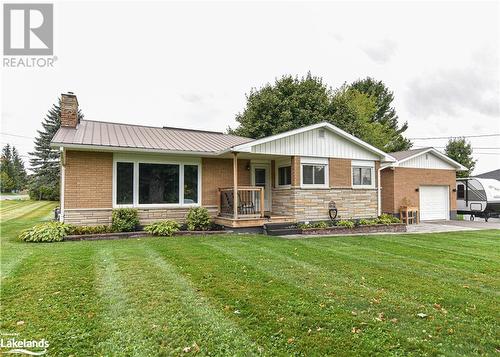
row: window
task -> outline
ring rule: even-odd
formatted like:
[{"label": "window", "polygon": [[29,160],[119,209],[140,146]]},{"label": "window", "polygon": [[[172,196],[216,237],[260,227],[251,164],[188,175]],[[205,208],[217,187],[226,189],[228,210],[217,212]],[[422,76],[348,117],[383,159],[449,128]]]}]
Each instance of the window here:
[{"label": "window", "polygon": [[465,186],[461,184],[457,186],[457,199],[464,199],[465,197]]},{"label": "window", "polygon": [[139,163],[139,204],[156,204],[179,203],[179,165],[165,164],[151,164]]},{"label": "window", "polygon": [[129,162],[117,162],[116,188],[116,204],[122,205],[125,204],[133,204],[133,163]]},{"label": "window", "polygon": [[191,204],[198,202],[198,165],[184,165],[184,204]]},{"label": "window", "polygon": [[353,173],[352,180],[354,186],[372,186],[373,184],[372,173],[372,168],[370,167],[353,167]]},{"label": "window", "polygon": [[[191,160],[185,163],[181,162],[161,162],[159,158],[157,162],[142,162],[139,158],[129,162],[121,162],[118,158],[115,164],[114,193],[114,205],[128,205],[136,207],[141,207],[141,205],[175,205],[179,206],[188,205],[198,205],[200,202],[200,178],[201,170],[200,165],[197,161]],[[125,160],[129,160],[128,156],[123,155]]]},{"label": "window", "polygon": [[302,184],[307,185],[325,185],[326,180],[325,177],[326,170],[324,165],[302,165]]},{"label": "window", "polygon": [[284,167],[279,167],[278,170],[278,185],[280,186],[291,185],[291,166],[286,166]]}]

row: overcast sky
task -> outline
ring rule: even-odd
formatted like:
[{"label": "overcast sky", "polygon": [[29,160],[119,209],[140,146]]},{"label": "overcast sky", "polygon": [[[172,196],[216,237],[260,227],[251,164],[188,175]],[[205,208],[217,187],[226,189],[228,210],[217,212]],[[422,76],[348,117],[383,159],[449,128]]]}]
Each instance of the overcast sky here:
[{"label": "overcast sky", "polygon": [[[76,92],[82,110],[87,119],[160,126],[164,125],[224,131],[229,125],[235,126],[235,114],[244,109],[246,93],[253,87],[259,87],[284,74],[303,75],[310,71],[334,88],[367,75],[383,81],[394,91],[396,107],[400,120],[409,122],[408,137],[433,137],[500,133],[500,17],[499,2],[474,2],[415,3],[374,2],[364,3],[209,3],[82,2],[54,4],[55,37],[54,54],[59,58],[52,69],[2,68],[2,100],[1,143],[13,143],[24,155],[32,149],[32,139],[12,136],[7,134],[34,137],[44,115],[62,92]],[[500,168],[500,137],[471,138],[478,161],[476,173]],[[415,141],[415,146],[445,146],[446,140]]]}]

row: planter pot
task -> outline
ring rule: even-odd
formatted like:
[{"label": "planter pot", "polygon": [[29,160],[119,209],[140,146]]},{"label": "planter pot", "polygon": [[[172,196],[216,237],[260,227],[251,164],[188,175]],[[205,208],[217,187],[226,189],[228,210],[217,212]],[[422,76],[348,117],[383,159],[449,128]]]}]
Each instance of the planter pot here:
[{"label": "planter pot", "polygon": [[364,233],[400,232],[406,232],[406,225],[402,223],[395,223],[397,224],[383,225],[383,224],[359,226],[352,228],[341,227],[337,226],[325,228],[308,228],[302,229],[302,234],[307,235],[322,235],[326,234],[337,235],[354,234],[359,233],[363,234]]}]

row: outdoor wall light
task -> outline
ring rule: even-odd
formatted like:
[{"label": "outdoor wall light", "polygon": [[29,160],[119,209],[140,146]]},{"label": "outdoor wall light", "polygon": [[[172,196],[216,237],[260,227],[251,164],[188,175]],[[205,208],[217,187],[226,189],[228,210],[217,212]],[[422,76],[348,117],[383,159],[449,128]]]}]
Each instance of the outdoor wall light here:
[{"label": "outdoor wall light", "polygon": [[457,189],[455,188],[451,190],[453,191],[451,192],[457,192]]}]

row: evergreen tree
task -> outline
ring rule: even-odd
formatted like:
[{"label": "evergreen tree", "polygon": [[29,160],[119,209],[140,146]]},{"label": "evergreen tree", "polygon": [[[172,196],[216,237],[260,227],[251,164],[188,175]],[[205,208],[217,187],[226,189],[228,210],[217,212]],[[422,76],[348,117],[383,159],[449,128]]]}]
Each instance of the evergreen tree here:
[{"label": "evergreen tree", "polygon": [[447,144],[445,150],[446,155],[464,166],[469,170],[465,171],[457,171],[457,177],[463,178],[472,175],[477,160],[474,160],[472,155],[473,153],[471,143],[466,141],[465,138],[456,138],[454,139],[450,139]]},{"label": "evergreen tree", "polygon": [[0,161],[1,167],[0,165],[1,178],[0,176],[1,184],[1,192],[12,192],[15,188],[15,183],[13,178],[14,174],[14,170],[12,162],[12,150],[10,145],[6,144],[2,149]]},{"label": "evergreen tree", "polygon": [[[30,161],[33,173],[30,184],[30,196],[32,199],[45,200],[59,200],[60,174],[60,164],[59,160],[60,156],[59,150],[50,146],[50,142],[57,131],[60,127],[61,123],[61,117],[60,101],[51,108],[42,122],[43,129],[38,131],[38,136],[35,140],[35,147],[34,152],[29,153],[32,157]],[[82,114],[79,110],[78,114],[80,119],[84,118]]]},{"label": "evergreen tree", "polygon": [[12,159],[13,173],[13,177],[15,184],[15,189],[18,191],[22,190],[26,187],[27,183],[27,173],[24,165],[24,161],[21,158],[16,148],[12,146]]}]

